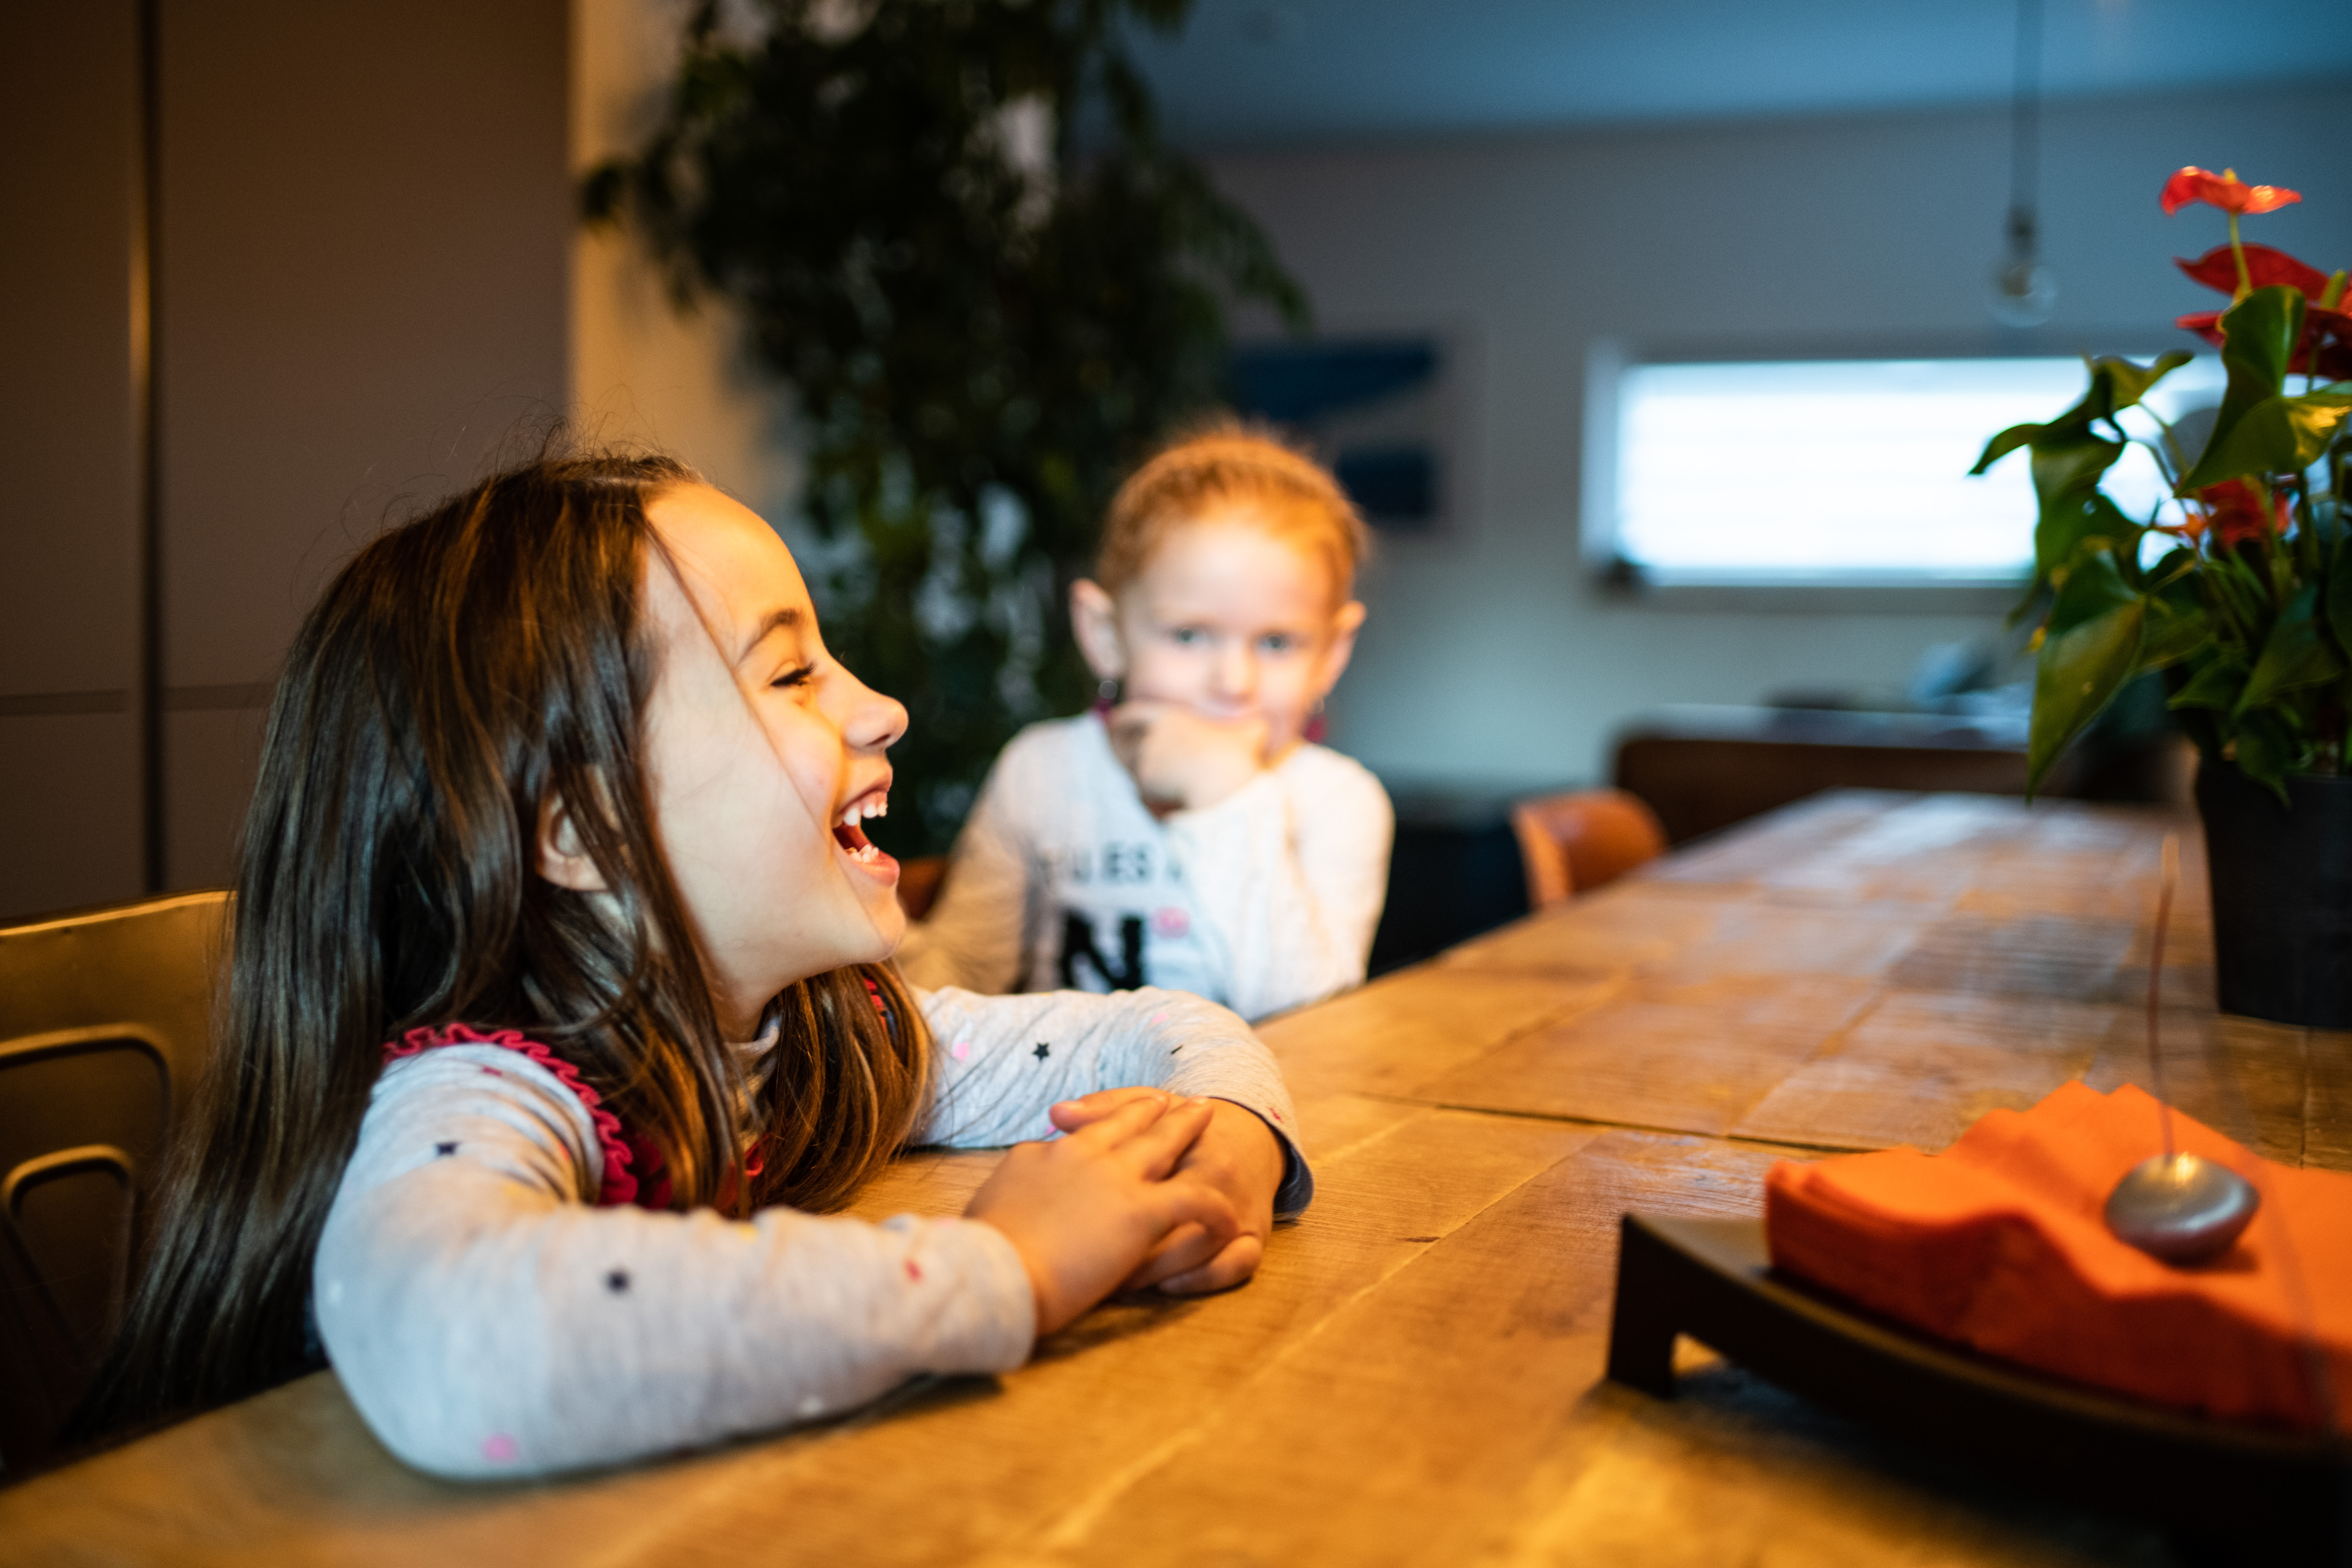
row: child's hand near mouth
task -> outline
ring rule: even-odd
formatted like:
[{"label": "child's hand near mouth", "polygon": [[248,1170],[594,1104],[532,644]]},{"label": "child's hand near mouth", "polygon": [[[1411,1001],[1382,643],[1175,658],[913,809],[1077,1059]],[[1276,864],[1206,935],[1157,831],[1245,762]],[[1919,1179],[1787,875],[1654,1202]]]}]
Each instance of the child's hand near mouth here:
[{"label": "child's hand near mouth", "polygon": [[1210,807],[1220,803],[1251,783],[1264,770],[1269,726],[1261,716],[1222,721],[1206,718],[1179,704],[1136,700],[1121,705],[1108,716],[1111,746],[1119,762],[1135,779],[1140,795],[1156,814]]}]

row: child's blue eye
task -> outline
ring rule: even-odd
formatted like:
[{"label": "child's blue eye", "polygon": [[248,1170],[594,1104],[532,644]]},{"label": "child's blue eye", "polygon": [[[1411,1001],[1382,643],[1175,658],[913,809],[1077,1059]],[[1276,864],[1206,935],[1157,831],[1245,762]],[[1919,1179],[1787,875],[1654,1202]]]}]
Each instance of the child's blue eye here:
[{"label": "child's blue eye", "polygon": [[1202,629],[1195,626],[1180,626],[1170,633],[1173,640],[1179,644],[1187,646],[1200,642],[1206,635]]},{"label": "child's blue eye", "polygon": [[1289,634],[1271,634],[1260,639],[1262,647],[1268,651],[1277,653],[1289,651],[1295,645],[1295,640]]}]

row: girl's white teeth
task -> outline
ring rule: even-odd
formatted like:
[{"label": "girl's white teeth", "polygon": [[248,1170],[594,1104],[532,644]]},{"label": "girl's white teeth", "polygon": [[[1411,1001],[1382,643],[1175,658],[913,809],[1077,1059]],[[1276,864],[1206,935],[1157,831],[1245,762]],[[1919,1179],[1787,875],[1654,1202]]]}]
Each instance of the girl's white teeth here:
[{"label": "girl's white teeth", "polygon": [[856,826],[861,820],[887,816],[887,796],[874,796],[853,804],[845,810],[840,824],[845,826]]}]

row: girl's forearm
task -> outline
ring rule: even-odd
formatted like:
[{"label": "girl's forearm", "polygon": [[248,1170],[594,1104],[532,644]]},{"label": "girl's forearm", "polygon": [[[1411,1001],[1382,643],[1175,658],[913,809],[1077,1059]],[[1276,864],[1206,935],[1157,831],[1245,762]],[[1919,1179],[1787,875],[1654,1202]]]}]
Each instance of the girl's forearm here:
[{"label": "girl's forearm", "polygon": [[593,1130],[562,1087],[508,1058],[496,1079],[450,1051],[446,1060],[404,1068],[390,1099],[379,1094],[322,1240],[314,1278],[319,1327],[336,1371],[373,1431],[405,1461],[439,1475],[508,1477],[615,1462],[853,1408],[919,1373],[1003,1371],[1026,1360],[1035,1312],[1019,1258],[997,1233],[970,1221],[899,1219],[882,1226],[772,1209],[743,1224],[706,1210],[688,1215],[587,1206],[581,1196],[594,1182]]}]

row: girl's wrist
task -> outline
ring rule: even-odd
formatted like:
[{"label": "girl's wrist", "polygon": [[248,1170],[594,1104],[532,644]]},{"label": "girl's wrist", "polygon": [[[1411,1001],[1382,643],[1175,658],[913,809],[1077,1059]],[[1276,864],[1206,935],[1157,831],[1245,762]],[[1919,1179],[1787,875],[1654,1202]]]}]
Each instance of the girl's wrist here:
[{"label": "girl's wrist", "polygon": [[1043,1276],[1041,1265],[1010,1231],[986,1217],[967,1213],[964,1217],[973,1223],[985,1226],[1002,1238],[1019,1260],[1028,1289],[1031,1307],[1033,1335],[1042,1337],[1048,1331],[1045,1325],[1049,1283]]}]

